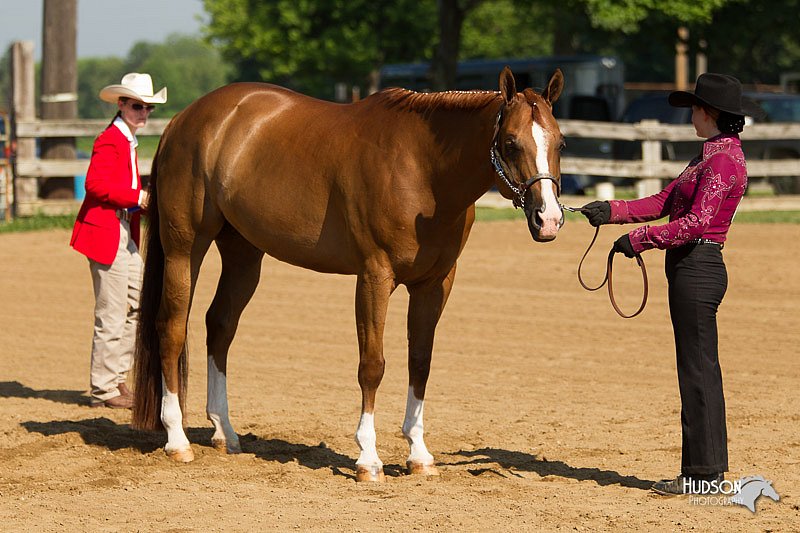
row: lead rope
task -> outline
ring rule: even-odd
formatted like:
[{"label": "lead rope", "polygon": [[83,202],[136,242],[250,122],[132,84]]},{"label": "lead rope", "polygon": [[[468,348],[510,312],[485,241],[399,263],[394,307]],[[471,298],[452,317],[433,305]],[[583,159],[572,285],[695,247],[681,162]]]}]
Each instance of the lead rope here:
[{"label": "lead rope", "polygon": [[[641,303],[637,311],[632,314],[628,315],[622,312],[615,299],[613,288],[613,259],[615,254],[612,248],[608,255],[605,276],[601,283],[596,287],[590,287],[584,281],[582,275],[582,266],[585,260],[596,241],[601,227],[597,226],[593,237],[588,247],[582,257],[579,264],[577,274],[578,280],[581,286],[588,291],[597,291],[607,284],[608,295],[612,306],[619,316],[623,318],[632,318],[638,316],[645,308],[648,296],[648,292],[649,286],[645,264],[640,254],[636,254],[636,259],[642,273],[643,285],[643,295]],[[583,212],[582,208],[575,208],[562,205],[562,208],[572,212]]]}]

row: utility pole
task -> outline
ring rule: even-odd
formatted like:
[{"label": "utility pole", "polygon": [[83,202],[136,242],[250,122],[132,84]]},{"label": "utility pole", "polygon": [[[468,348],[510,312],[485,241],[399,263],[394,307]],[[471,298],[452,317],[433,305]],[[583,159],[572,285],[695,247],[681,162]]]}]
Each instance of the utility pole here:
[{"label": "utility pole", "polygon": [[[43,0],[43,34],[41,88],[41,111],[40,115],[42,119],[76,119],[77,112],[77,0]],[[76,159],[75,137],[41,139],[41,159]],[[73,176],[62,178],[50,178],[41,185],[40,194],[43,198],[74,198]]]}]

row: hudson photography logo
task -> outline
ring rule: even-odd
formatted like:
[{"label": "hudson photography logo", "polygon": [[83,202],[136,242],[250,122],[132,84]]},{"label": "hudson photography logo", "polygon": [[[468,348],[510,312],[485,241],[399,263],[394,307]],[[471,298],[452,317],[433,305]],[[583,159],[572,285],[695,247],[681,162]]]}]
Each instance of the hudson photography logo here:
[{"label": "hudson photography logo", "polygon": [[762,476],[749,476],[734,481],[728,480],[714,481],[684,479],[684,493],[689,495],[689,503],[693,505],[704,505],[719,506],[742,505],[755,514],[757,501],[762,495],[779,502],[780,496],[772,485],[772,481],[766,479]]}]

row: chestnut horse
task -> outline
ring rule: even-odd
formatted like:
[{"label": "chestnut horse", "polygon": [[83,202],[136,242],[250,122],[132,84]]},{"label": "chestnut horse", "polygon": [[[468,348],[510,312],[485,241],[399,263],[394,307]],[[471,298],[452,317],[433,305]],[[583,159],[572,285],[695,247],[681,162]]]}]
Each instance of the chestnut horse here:
[{"label": "chestnut horse", "polygon": [[207,414],[215,429],[211,444],[231,454],[242,450],[228,415],[226,375],[227,355],[241,314],[258,285],[263,254],[313,271],[357,275],[355,306],[359,352],[358,380],[362,393],[362,410],[355,437],[361,452],[356,463],[358,480],[382,480],[384,467],[377,453],[374,420],[375,395],[384,373],[383,334],[389,296],[402,283],[410,293],[407,321],[409,389],[402,431],[411,446],[407,466],[412,473],[436,474],[436,466],[423,441],[423,407],[435,329],[451,289],[458,259],[474,221],[475,203],[494,183],[505,197],[524,208],[532,237],[539,242],[553,240],[564,220],[559,203],[561,133],[551,110],[563,87],[563,75],[557,70],[541,95],[529,89],[517,94],[513,75],[506,66],[499,78],[499,92],[482,91],[423,94],[392,88],[347,105],[324,102],[269,84],[241,83],[225,86],[197,100],[174,118],[164,132],[153,163],[147,244],[136,361],[136,397],[132,423],[140,429],[167,429],[166,454],[178,462],[192,461],[193,453],[183,428],[187,371],[185,346],[188,315],[201,263],[211,243],[215,241],[223,264],[216,294],[206,316],[208,381]]}]

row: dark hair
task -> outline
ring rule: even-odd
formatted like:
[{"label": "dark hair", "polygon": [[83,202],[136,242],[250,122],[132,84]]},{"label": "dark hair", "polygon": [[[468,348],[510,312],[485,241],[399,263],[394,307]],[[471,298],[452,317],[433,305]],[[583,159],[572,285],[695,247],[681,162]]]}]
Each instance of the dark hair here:
[{"label": "dark hair", "polygon": [[721,111],[719,116],[716,120],[717,126],[722,133],[730,134],[739,133],[743,130],[745,123],[745,118],[743,115],[739,115],[723,111]]},{"label": "dark hair", "polygon": [[701,104],[706,113],[714,119],[718,128],[721,133],[730,134],[739,133],[743,130],[745,122],[744,116],[727,112],[706,104]]},{"label": "dark hair", "polygon": [[[107,128],[113,125],[114,121],[119,117],[121,117],[121,111],[118,110],[114,116],[111,120]],[[130,98],[126,97],[119,97],[118,101],[120,101],[124,104]]]},{"label": "dark hair", "polygon": [[113,125],[114,121],[119,117],[121,117],[121,111],[117,111],[117,112],[111,120],[107,128]]}]

